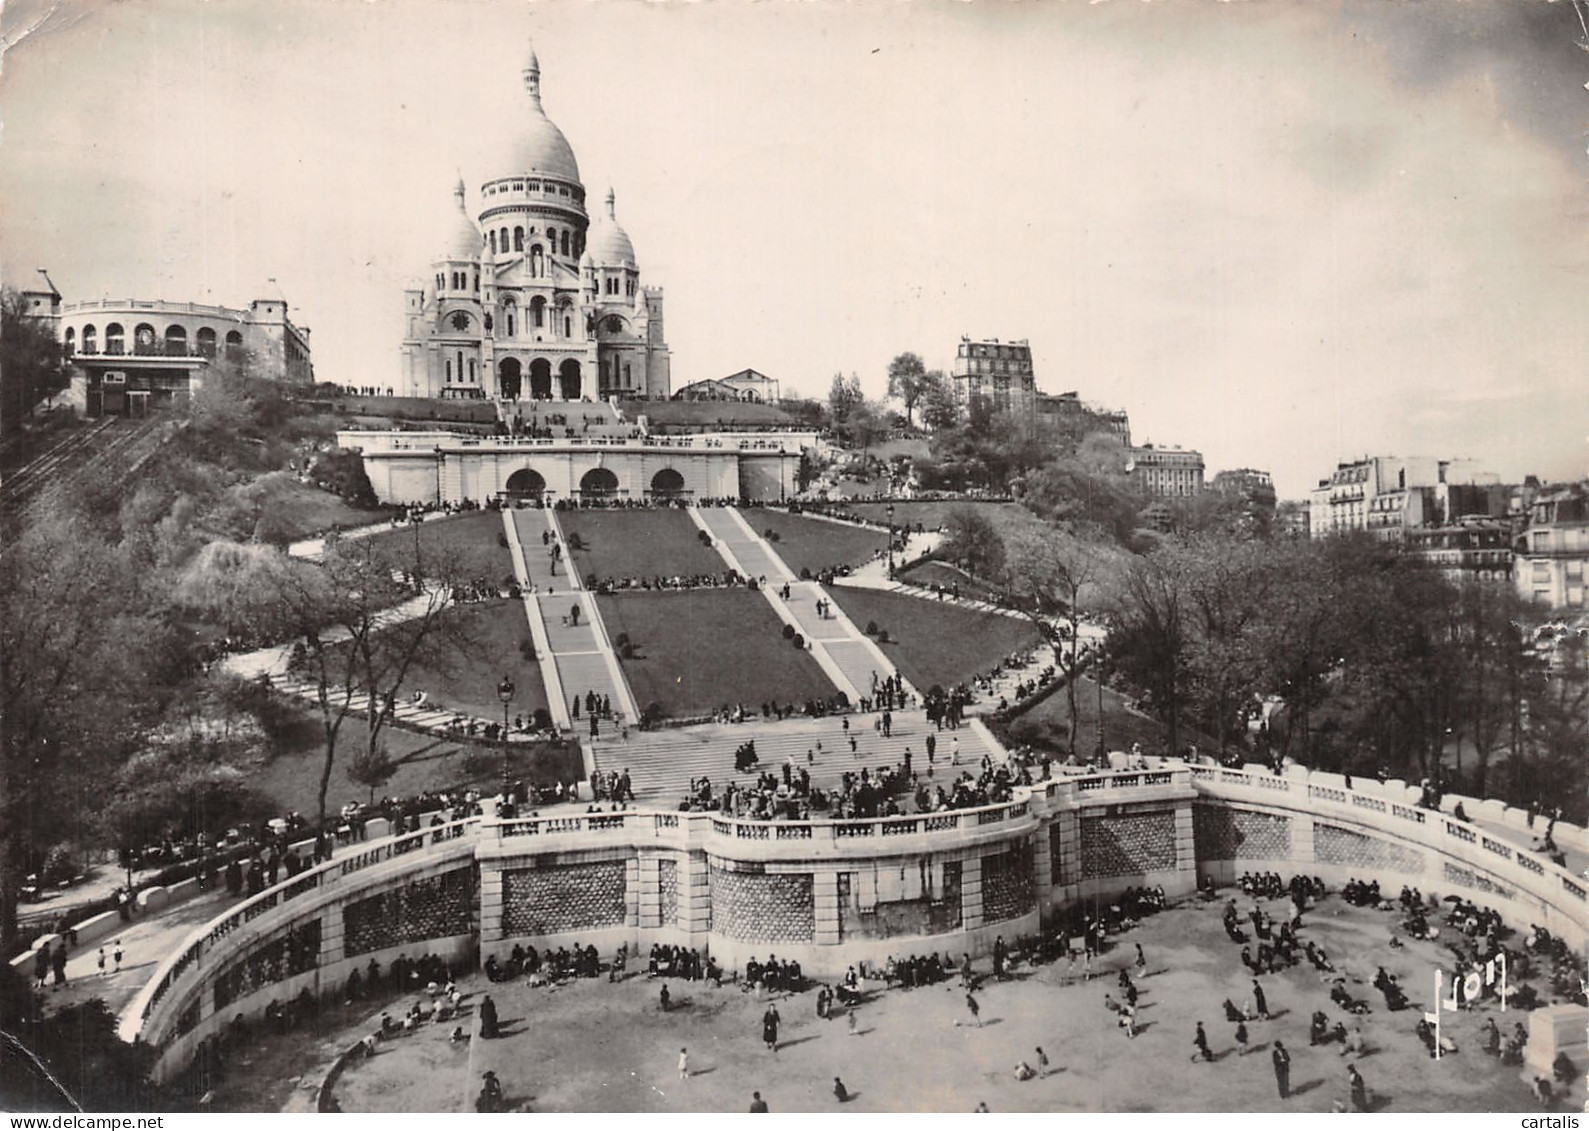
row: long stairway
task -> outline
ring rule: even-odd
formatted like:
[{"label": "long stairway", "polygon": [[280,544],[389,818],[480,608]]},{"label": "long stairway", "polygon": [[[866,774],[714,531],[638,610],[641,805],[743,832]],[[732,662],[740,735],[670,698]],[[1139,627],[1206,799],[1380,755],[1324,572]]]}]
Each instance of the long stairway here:
[{"label": "long stairway", "polygon": [[[577,576],[567,571],[570,558],[554,509],[541,510],[550,540],[563,548],[556,576],[551,573],[551,557],[534,553],[533,540],[527,557],[537,558],[552,592],[540,591],[535,597],[563,696],[571,701],[591,693],[610,702],[617,723],[631,725],[638,722],[639,711],[607,635],[594,597],[580,588]],[[583,704],[580,723],[584,721]]]},{"label": "long stairway", "polygon": [[[753,784],[758,772],[780,773],[786,760],[793,757],[795,772],[804,767],[811,772],[813,784],[825,788],[837,786],[843,773],[899,764],[907,747],[911,750],[913,771],[932,785],[948,785],[963,770],[977,775],[984,754],[1001,761],[1006,755],[981,725],[938,731],[916,710],[894,713],[891,738],[885,738],[874,728],[881,715],[848,715],[851,731],[845,732],[841,717],[691,727],[651,732],[632,732],[627,740],[604,739],[589,747],[597,770],[629,773],[636,798],[669,806],[683,799],[692,780],[708,776],[717,791],[730,780]],[[741,744],[754,739],[759,767],[746,775],[734,772],[734,752]],[[925,741],[930,732],[936,737],[936,764],[928,766]],[[850,752],[848,735],[856,737],[856,752]],[[958,765],[950,765],[958,743]]]},{"label": "long stairway", "polygon": [[760,536],[756,534],[735,508],[715,507],[703,507],[696,509],[700,519],[716,540],[722,543],[739,563],[743,574],[753,578],[764,578],[773,585],[797,580],[796,576]]}]

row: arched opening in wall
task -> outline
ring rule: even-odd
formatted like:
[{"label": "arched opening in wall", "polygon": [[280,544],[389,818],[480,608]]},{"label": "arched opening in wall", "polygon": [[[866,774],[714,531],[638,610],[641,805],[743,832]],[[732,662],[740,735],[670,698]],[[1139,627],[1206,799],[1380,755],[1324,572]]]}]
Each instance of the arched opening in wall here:
[{"label": "arched opening in wall", "polygon": [[134,353],[138,355],[156,355],[162,351],[155,329],[151,324],[141,322],[134,330]]},{"label": "arched opening in wall", "polygon": [[236,357],[240,355],[243,347],[243,339],[241,333],[235,329],[228,332],[225,338],[225,348],[228,356]]},{"label": "arched opening in wall", "polygon": [[68,327],[64,336],[64,348],[68,356],[74,352],[76,341],[76,328]]},{"label": "arched opening in wall", "polygon": [[124,331],[122,324],[114,322],[106,326],[105,333],[105,353],[112,355],[120,355],[125,352]]},{"label": "arched opening in wall", "polygon": [[577,360],[570,358],[562,362],[559,371],[561,394],[564,400],[578,400],[581,392],[581,366]]},{"label": "arched opening in wall", "polygon": [[617,494],[619,486],[618,478],[614,472],[604,467],[591,469],[580,480],[580,494],[586,498],[609,498]]},{"label": "arched opening in wall", "polygon": [[544,272],[543,263],[543,252],[540,244],[535,244],[530,251],[530,275],[534,278],[542,277]]},{"label": "arched opening in wall", "polygon": [[188,352],[187,332],[184,326],[177,325],[170,325],[165,332],[165,352],[167,356],[180,357],[187,356]]},{"label": "arched opening in wall", "polygon": [[544,358],[535,358],[530,365],[530,379],[531,397],[536,400],[549,400],[552,396],[552,374],[550,362]]},{"label": "arched opening in wall", "polygon": [[514,250],[518,252],[523,252],[524,228],[515,226],[513,234],[513,242]]},{"label": "arched opening in wall", "polygon": [[543,476],[532,469],[524,468],[511,474],[505,486],[505,492],[510,499],[539,499],[545,491],[546,484]]},{"label": "arched opening in wall", "polygon": [[652,495],[667,498],[674,498],[688,493],[685,487],[685,481],[681,473],[671,468],[666,468],[659,471],[653,476],[650,489]]},{"label": "arched opening in wall", "polygon": [[97,350],[97,329],[92,323],[84,326],[82,334],[82,349],[85,354],[95,354]]},{"label": "arched opening in wall", "polygon": [[538,330],[544,328],[545,319],[546,301],[543,296],[535,296],[530,302],[531,319],[534,328]]},{"label": "arched opening in wall", "polygon": [[565,257],[570,256],[570,245],[569,230],[564,230],[560,235],[560,246],[561,254]]},{"label": "arched opening in wall", "polygon": [[522,373],[520,360],[510,357],[502,360],[499,366],[499,396],[506,400],[515,400],[519,399],[522,383]]},{"label": "arched opening in wall", "polygon": [[200,355],[209,358],[215,358],[217,350],[215,330],[206,327],[200,329],[197,334],[197,347]]}]

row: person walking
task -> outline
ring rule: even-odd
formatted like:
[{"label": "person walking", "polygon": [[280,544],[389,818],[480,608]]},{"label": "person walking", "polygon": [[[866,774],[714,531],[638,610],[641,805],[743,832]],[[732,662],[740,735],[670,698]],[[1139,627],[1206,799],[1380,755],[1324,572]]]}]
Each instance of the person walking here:
[{"label": "person walking", "polygon": [[1209,1046],[1203,1022],[1199,1021],[1196,1025],[1196,1030],[1194,1038],[1194,1045],[1199,1052],[1192,1058],[1194,1062],[1200,1057],[1206,1061],[1212,1062],[1214,1058]]},{"label": "person walking", "polygon": [[853,1037],[858,1035],[858,1010],[856,1006],[852,1005],[847,1009],[847,1019],[848,1035]]},{"label": "person walking", "polygon": [[1238,1056],[1245,1056],[1248,1051],[1248,1043],[1249,1035],[1244,1021],[1238,1021],[1234,1035],[1238,1046]]},{"label": "person walking", "polygon": [[779,1016],[775,1005],[769,1007],[763,1018],[763,1039],[769,1051],[776,1053],[778,1040]]},{"label": "person walking", "polygon": [[113,973],[119,974],[121,968],[123,956],[122,941],[118,938],[115,943],[113,954],[113,962],[114,964]]},{"label": "person walking", "polygon": [[850,1095],[846,1087],[843,1083],[840,1077],[835,1076],[834,1080],[833,1093],[837,1101],[842,1104],[848,1102]]},{"label": "person walking", "polygon": [[678,1061],[678,1076],[680,1080],[687,1080],[689,1076],[689,1059],[687,1048],[681,1048]]},{"label": "person walking", "polygon": [[1038,1075],[1041,1077],[1048,1075],[1050,1068],[1050,1064],[1049,1059],[1040,1045],[1035,1050],[1038,1063]]},{"label": "person walking", "polygon": [[97,965],[100,978],[107,976],[107,956],[105,947],[101,946],[98,951],[97,960]]},{"label": "person walking", "polygon": [[1135,943],[1136,952],[1135,967],[1139,976],[1145,975],[1147,965],[1144,952],[1140,943]]},{"label": "person walking", "polygon": [[1253,988],[1253,1000],[1257,1018],[1268,1021],[1270,1017],[1267,1007],[1266,998],[1262,987],[1258,980],[1254,979],[1252,984]]},{"label": "person walking", "polygon": [[753,1094],[752,1102],[749,1107],[749,1113],[769,1113],[769,1109],[768,1104],[764,1101],[760,1092],[756,1090]]},{"label": "person walking", "polygon": [[967,992],[965,1000],[973,1022],[979,1028],[981,1027],[980,1014],[980,1004],[971,992]]},{"label": "person walking", "polygon": [[1288,1099],[1290,1094],[1290,1066],[1291,1058],[1282,1041],[1276,1039],[1272,1053],[1272,1059],[1279,1095],[1282,1100]]},{"label": "person walking", "polygon": [[1350,1086],[1351,1100],[1353,1107],[1358,1111],[1365,1112],[1369,1111],[1369,1101],[1365,1081],[1355,1065],[1348,1065],[1348,1078]]}]

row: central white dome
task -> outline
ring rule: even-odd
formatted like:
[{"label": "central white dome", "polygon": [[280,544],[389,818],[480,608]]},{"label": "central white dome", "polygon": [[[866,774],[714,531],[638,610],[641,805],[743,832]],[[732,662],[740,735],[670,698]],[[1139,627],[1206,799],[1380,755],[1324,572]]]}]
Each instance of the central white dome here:
[{"label": "central white dome", "polygon": [[523,75],[529,102],[525,116],[515,135],[511,140],[505,157],[508,167],[494,172],[494,176],[538,174],[579,183],[579,171],[573,150],[562,131],[547,117],[541,102],[540,87],[540,69],[537,57],[532,48],[528,64]]}]

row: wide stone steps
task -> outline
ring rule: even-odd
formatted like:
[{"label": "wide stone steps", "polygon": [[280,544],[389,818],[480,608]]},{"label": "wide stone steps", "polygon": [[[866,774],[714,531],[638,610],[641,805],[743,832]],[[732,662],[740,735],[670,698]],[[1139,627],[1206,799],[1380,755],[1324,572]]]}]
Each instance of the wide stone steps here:
[{"label": "wide stone steps", "polygon": [[[754,740],[761,770],[779,774],[786,759],[793,756],[796,771],[803,767],[811,771],[814,786],[837,787],[843,774],[901,763],[906,747],[912,751],[912,770],[930,783],[948,785],[960,771],[978,772],[984,754],[1003,757],[970,728],[936,731],[918,710],[893,715],[892,737],[884,739],[874,727],[880,714],[847,715],[858,749],[852,753],[840,718],[697,727],[641,734],[632,730],[627,741],[603,740],[592,746],[595,767],[602,772],[628,770],[636,797],[672,806],[686,795],[691,780],[708,776],[718,792],[730,779],[753,784],[757,773],[735,774],[734,751],[746,741]],[[929,779],[925,740],[930,731],[937,737],[936,764]],[[951,768],[949,764],[955,738],[959,746],[959,767]],[[807,752],[811,750],[815,761],[807,762]]]},{"label": "wide stone steps", "polygon": [[571,723],[577,733],[584,733],[588,726],[583,700],[587,691],[610,698],[615,713],[622,714],[622,703],[613,687],[605,656],[599,653],[553,653],[561,685],[571,702],[576,695],[581,701],[579,718]]},{"label": "wide stone steps", "polygon": [[528,581],[542,592],[549,587],[561,591],[571,588],[566,562],[559,564],[556,574],[552,572],[549,544],[543,542],[543,534],[549,531],[546,510],[528,508],[510,511],[522,547]]},{"label": "wide stone steps", "polygon": [[[611,701],[615,713],[627,724],[636,721],[624,707],[628,695],[617,687],[613,674],[613,666],[597,635],[592,619],[592,607],[588,593],[568,592],[537,596],[536,600],[541,613],[564,696],[570,698],[592,692]],[[577,606],[579,613],[578,623],[573,621],[572,613]],[[577,727],[586,726],[583,709]]]}]

